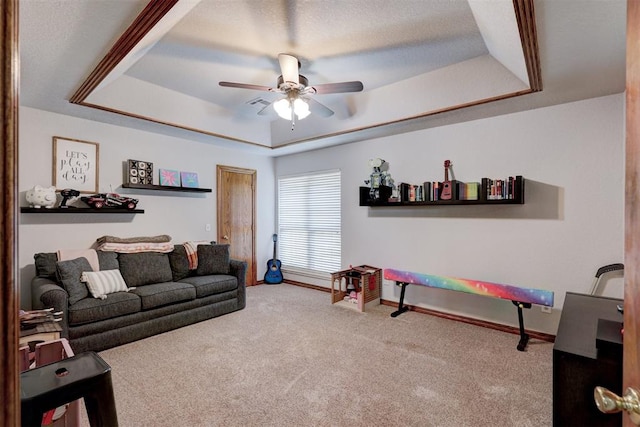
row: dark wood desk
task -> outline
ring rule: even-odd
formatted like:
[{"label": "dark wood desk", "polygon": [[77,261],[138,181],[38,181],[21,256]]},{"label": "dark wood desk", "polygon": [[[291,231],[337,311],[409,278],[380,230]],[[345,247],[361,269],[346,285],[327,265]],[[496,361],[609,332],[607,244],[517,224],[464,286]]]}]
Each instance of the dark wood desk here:
[{"label": "dark wood desk", "polygon": [[594,387],[600,385],[620,395],[622,386],[622,356],[621,347],[597,345],[599,319],[622,323],[624,317],[617,310],[617,305],[622,304],[622,300],[567,292],[553,351],[553,425],[557,427],[578,426],[622,426],[622,417],[621,413],[608,415],[602,413],[597,409],[593,396]]}]

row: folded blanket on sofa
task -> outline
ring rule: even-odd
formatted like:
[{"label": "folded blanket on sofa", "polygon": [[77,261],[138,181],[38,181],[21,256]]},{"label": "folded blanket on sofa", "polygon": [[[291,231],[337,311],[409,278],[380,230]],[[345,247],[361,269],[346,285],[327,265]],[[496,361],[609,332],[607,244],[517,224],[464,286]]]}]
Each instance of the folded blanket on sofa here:
[{"label": "folded blanket on sofa", "polygon": [[212,243],[208,241],[188,241],[183,244],[185,248],[187,256],[189,263],[189,270],[196,270],[198,265],[197,246],[200,245],[208,245]]},{"label": "folded blanket on sofa", "polygon": [[151,252],[168,253],[173,251],[174,246],[171,242],[159,243],[148,242],[130,243],[111,243],[108,242],[100,244],[97,248],[97,250],[107,252],[130,253]]},{"label": "folded blanket on sofa", "polygon": [[96,241],[98,245],[105,243],[163,243],[170,242],[172,238],[168,235],[148,236],[122,238],[118,237],[105,235],[106,236],[99,237]]}]

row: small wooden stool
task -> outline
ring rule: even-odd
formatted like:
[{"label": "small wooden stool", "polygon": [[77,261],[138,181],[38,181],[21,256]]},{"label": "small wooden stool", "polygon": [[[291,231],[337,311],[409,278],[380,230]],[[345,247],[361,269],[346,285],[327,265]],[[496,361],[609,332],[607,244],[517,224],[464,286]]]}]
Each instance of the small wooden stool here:
[{"label": "small wooden stool", "polygon": [[84,397],[87,413],[91,426],[118,427],[117,415],[111,380],[111,367],[94,352],[87,352],[53,363],[34,368],[21,373],[21,402],[22,426],[39,426],[42,420],[42,416],[46,411]]}]

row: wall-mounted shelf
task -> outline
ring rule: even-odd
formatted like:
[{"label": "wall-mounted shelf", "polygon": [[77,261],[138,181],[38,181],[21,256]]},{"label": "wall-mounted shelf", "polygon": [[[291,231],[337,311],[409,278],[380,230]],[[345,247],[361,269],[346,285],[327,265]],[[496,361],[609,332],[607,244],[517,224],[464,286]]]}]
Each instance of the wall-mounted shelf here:
[{"label": "wall-mounted shelf", "polygon": [[[370,187],[360,187],[360,206],[379,207],[389,207],[394,206],[398,207],[411,206],[430,206],[453,205],[511,205],[524,204],[524,178],[521,176],[516,176],[514,180],[512,198],[492,199],[487,199],[487,183],[486,179],[482,179],[482,184],[479,189],[477,200],[462,200],[458,199],[446,200],[406,201],[389,201],[384,198],[374,200],[370,198]],[[391,194],[391,188],[387,186],[386,191],[381,191],[384,195]]]},{"label": "wall-mounted shelf", "polygon": [[49,214],[55,214],[59,213],[64,214],[143,214],[145,210],[139,209],[131,209],[109,208],[94,209],[92,208],[75,208],[71,207],[67,208],[43,208],[21,207],[19,212],[24,213]]},{"label": "wall-mounted shelf", "polygon": [[148,184],[139,184],[123,183],[121,188],[139,189],[146,190],[163,191],[186,192],[200,192],[198,193],[212,192],[212,189],[206,188],[199,188],[181,187],[167,186]]}]

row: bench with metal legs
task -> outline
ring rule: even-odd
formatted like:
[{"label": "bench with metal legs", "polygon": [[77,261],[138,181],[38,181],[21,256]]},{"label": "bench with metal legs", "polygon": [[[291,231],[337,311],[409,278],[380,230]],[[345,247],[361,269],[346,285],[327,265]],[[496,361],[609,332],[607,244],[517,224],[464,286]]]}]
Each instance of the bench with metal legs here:
[{"label": "bench with metal legs", "polygon": [[409,272],[392,269],[384,269],[384,279],[396,281],[396,285],[401,286],[401,293],[397,310],[391,313],[391,317],[395,317],[409,310],[408,306],[404,305],[405,291],[407,286],[411,284],[455,291],[510,300],[517,307],[520,333],[520,340],[516,349],[524,352],[530,336],[525,332],[523,314],[523,308],[531,308],[532,304],[553,307],[554,295],[552,291],[528,288],[523,288],[509,285],[466,279]]}]

